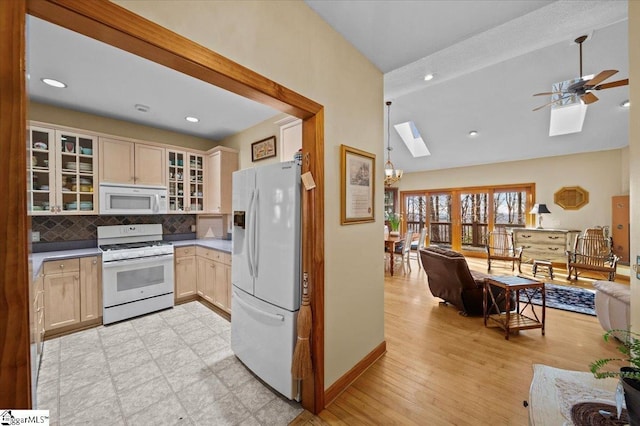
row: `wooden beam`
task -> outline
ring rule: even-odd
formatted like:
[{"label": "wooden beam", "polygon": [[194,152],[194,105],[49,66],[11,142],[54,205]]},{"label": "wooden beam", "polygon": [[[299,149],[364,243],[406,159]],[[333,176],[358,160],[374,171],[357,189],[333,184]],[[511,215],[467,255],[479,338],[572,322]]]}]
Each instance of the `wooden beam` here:
[{"label": "wooden beam", "polygon": [[32,15],[114,46],[126,51],[194,77],[299,118],[305,119],[315,114],[322,106],[184,37],[106,0],[79,1],[75,0],[28,0],[28,12]]},{"label": "wooden beam", "polygon": [[31,394],[29,296],[28,254],[26,198],[26,181],[25,177],[26,163],[26,124],[25,5],[23,1],[0,1],[0,144],[2,151],[0,158],[0,186],[3,192],[3,206],[0,217],[0,408],[28,409],[32,407]]}]

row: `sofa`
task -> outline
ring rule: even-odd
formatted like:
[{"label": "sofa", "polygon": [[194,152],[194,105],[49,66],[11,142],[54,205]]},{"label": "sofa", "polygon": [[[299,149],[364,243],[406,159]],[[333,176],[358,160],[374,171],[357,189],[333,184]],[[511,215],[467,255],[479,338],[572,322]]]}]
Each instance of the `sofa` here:
[{"label": "sofa", "polygon": [[[483,315],[483,291],[484,281],[489,275],[479,272],[469,270],[466,260],[462,254],[451,250],[433,246],[420,249],[420,255],[423,267],[427,275],[428,284],[433,296],[441,299],[445,302],[458,308],[463,315]],[[504,308],[504,302],[496,299],[502,311]],[[499,292],[496,288],[495,296]]]},{"label": "sofa", "polygon": [[596,281],[592,284],[596,290],[595,299],[595,309],[598,320],[605,331],[614,330],[628,330],[630,326],[630,285],[617,283],[609,281]]}]

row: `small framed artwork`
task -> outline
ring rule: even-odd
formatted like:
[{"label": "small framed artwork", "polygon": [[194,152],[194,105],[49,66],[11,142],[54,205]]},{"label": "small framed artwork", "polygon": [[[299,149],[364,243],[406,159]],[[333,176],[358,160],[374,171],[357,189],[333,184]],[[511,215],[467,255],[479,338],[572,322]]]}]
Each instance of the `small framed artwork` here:
[{"label": "small framed artwork", "polygon": [[345,225],[369,222],[373,222],[375,219],[374,201],[375,189],[375,155],[361,150],[344,145],[341,146],[341,225]]},{"label": "small framed artwork", "polygon": [[277,156],[276,155],[276,135],[260,140],[251,144],[252,162]]}]

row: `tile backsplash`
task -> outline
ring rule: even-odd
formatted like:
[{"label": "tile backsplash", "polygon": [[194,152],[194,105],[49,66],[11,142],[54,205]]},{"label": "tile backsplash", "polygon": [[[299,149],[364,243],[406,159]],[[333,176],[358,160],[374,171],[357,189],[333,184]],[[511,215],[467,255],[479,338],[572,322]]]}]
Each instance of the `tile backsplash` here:
[{"label": "tile backsplash", "polygon": [[162,223],[164,238],[176,234],[188,234],[192,232],[192,226],[196,226],[196,215],[154,215],[132,216],[32,216],[32,231],[40,232],[40,243],[48,243],[87,240],[97,240],[97,226]]}]

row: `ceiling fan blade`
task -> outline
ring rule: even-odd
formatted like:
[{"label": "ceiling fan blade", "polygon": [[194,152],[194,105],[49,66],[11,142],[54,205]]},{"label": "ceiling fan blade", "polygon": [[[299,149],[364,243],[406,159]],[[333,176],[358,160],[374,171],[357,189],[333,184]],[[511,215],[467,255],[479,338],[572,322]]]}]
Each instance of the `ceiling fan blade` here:
[{"label": "ceiling fan blade", "polygon": [[568,98],[572,96],[573,95],[569,95],[557,99],[547,103],[534,109],[533,110],[533,111],[537,111],[548,106],[563,100]]},{"label": "ceiling fan blade", "polygon": [[620,80],[612,82],[601,84],[594,87],[593,89],[598,90],[606,89],[621,86],[628,85],[630,80],[626,79],[622,79],[624,80]]},{"label": "ceiling fan blade", "polygon": [[598,101],[598,97],[592,93],[590,92],[588,92],[581,96],[582,101],[587,105],[595,102]]},{"label": "ceiling fan blade", "polygon": [[566,94],[566,92],[543,92],[541,93],[537,93],[532,96],[550,96],[556,94]]},{"label": "ceiling fan blade", "polygon": [[590,80],[584,83],[584,86],[595,86],[607,79],[618,72],[618,70],[606,70],[602,71],[593,78]]}]

